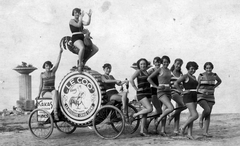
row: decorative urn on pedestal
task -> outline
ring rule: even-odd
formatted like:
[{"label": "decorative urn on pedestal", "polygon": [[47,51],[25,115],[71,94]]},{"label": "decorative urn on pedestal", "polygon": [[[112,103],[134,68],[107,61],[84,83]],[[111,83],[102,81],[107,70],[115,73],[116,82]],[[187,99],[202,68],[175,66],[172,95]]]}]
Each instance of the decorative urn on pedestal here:
[{"label": "decorative urn on pedestal", "polygon": [[30,111],[34,109],[34,100],[32,100],[31,93],[31,88],[32,90],[31,83],[31,76],[29,74],[35,70],[38,69],[29,64],[28,66],[27,63],[23,62],[22,61],[22,65],[19,65],[13,69],[19,73],[20,73],[19,80],[19,100],[17,100],[17,104],[18,108],[22,108],[21,109],[26,111]]}]

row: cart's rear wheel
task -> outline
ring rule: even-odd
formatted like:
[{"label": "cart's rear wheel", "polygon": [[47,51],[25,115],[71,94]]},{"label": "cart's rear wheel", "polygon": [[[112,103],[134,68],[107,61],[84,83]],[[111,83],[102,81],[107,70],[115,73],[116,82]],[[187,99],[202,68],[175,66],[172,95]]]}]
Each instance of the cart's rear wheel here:
[{"label": "cart's rear wheel", "polygon": [[98,135],[102,138],[107,139],[114,139],[120,136],[122,133],[124,129],[125,125],[124,117],[122,113],[117,107],[110,105],[106,105],[104,106],[98,110],[94,116],[93,121],[93,126],[96,133]]},{"label": "cart's rear wheel", "polygon": [[73,133],[76,129],[76,127],[71,125],[71,124],[65,121],[60,121],[56,123],[55,124],[56,128],[61,132],[68,134],[69,134]]},{"label": "cart's rear wheel", "polygon": [[29,116],[28,125],[31,132],[35,137],[43,139],[46,139],[52,134],[54,126],[53,123],[53,119],[50,113],[47,111],[43,109],[34,109]]},{"label": "cart's rear wheel", "polygon": [[[129,124],[127,123],[125,124],[125,128],[124,133],[132,134],[138,129],[140,122],[140,120],[136,120],[131,123],[133,124]],[[129,104],[128,105],[128,114],[129,116],[134,114],[135,113],[139,112],[138,111],[133,105]],[[139,119],[139,116],[137,116],[136,119]]]}]

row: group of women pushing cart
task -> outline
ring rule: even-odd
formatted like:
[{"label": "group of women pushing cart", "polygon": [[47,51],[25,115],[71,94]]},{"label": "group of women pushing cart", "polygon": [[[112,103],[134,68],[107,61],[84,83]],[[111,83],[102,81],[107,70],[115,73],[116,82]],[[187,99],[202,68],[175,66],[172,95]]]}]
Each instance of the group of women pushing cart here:
[{"label": "group of women pushing cart", "polygon": [[[164,56],[161,58],[156,56],[153,60],[154,68],[149,68],[150,63],[144,58],[139,59],[136,64],[136,70],[129,80],[118,81],[110,74],[112,67],[109,63],[103,65],[104,74],[101,77],[102,83],[109,101],[112,100],[122,102],[122,109],[124,117],[127,123],[131,125],[135,120],[141,120],[140,136],[149,136],[148,128],[152,120],[154,120],[154,133],[158,133],[162,135],[167,135],[165,127],[174,119],[174,134],[184,135],[187,128],[188,131],[186,136],[190,139],[195,139],[192,135],[193,123],[198,117],[198,113],[196,109],[197,103],[204,109],[199,119],[199,126],[204,129],[203,135],[210,137],[208,132],[212,108],[215,102],[214,97],[214,91],[217,86],[221,84],[221,80],[216,73],[212,73],[213,65],[211,62],[206,62],[204,65],[205,72],[199,75],[198,79],[193,75],[198,68],[197,62],[188,62],[186,66],[187,70],[186,74],[182,74],[181,67],[184,60],[177,58],[170,70],[169,68],[170,60],[169,56]],[[51,92],[54,100],[53,105],[54,120],[59,120],[58,106],[59,100],[59,96],[54,87],[55,78],[55,74],[59,65],[63,48],[66,48],[75,54],[78,54],[78,72],[82,74],[84,66],[88,59],[94,55],[99,50],[96,46],[90,42],[87,46],[85,40],[90,40],[90,32],[82,27],[85,25],[89,25],[91,20],[92,11],[90,10],[87,14],[89,19],[85,23],[83,20],[84,12],[78,8],[74,8],[72,12],[73,19],[70,20],[69,25],[72,33],[72,37],[65,37],[61,40],[59,57],[55,66],[49,61],[47,61],[43,64],[43,68],[47,70],[40,75],[40,86],[37,100],[47,92]],[[121,86],[124,84],[128,84],[129,81],[136,92],[137,101],[140,102],[142,106],[141,110],[134,112],[136,113],[129,114],[127,92],[118,92],[115,87],[115,85]],[[189,117],[181,127],[179,123],[180,119],[180,112],[187,108],[189,111]],[[176,103],[175,109],[171,101],[173,99]],[[158,126],[160,122],[160,132],[158,132]],[[137,80],[137,85],[135,84],[135,80]]]}]

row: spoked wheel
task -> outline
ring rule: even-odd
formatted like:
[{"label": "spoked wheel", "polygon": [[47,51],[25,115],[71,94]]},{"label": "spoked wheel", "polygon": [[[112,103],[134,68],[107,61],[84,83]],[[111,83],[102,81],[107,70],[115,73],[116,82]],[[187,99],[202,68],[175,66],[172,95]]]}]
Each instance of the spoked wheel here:
[{"label": "spoked wheel", "polygon": [[36,109],[32,111],[29,117],[28,124],[30,130],[33,135],[38,138],[45,139],[46,139],[52,134],[54,126],[53,121],[53,119],[50,113],[47,111],[43,109]]},{"label": "spoked wheel", "polygon": [[[136,120],[131,123],[133,124],[129,124],[127,123],[125,124],[125,128],[124,133],[131,134],[132,134],[138,129],[140,122],[140,120]],[[129,104],[128,105],[128,114],[129,116],[134,114],[135,113],[139,112],[138,111],[133,105]],[[139,116],[137,116],[136,119],[139,119]]]},{"label": "spoked wheel", "polygon": [[114,139],[120,136],[122,133],[124,129],[125,125],[124,117],[122,113],[117,107],[110,105],[106,105],[104,106],[98,110],[94,116],[93,121],[93,126],[96,133],[96,134],[102,138],[107,139]]},{"label": "spoked wheel", "polygon": [[56,122],[55,125],[57,129],[61,132],[68,134],[74,133],[73,132],[77,129],[75,128],[77,127],[73,126],[67,122],[65,121],[58,121],[60,122]]}]

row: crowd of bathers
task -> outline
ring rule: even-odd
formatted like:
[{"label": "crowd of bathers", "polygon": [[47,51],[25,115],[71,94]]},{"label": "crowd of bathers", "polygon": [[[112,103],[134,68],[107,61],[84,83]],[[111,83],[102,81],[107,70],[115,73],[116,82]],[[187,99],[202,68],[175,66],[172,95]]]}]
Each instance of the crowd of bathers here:
[{"label": "crowd of bathers", "polygon": [[[194,77],[195,72],[199,67],[197,63],[193,61],[186,62],[187,73],[182,73],[183,60],[179,58],[175,59],[173,65],[169,69],[170,59],[167,55],[160,57],[155,57],[153,60],[154,67],[150,67],[150,63],[144,58],[139,59],[133,68],[135,68],[135,71],[129,80],[117,80],[111,75],[110,75],[112,68],[111,64],[107,63],[103,65],[104,74],[102,76],[102,80],[109,100],[115,100],[123,102],[123,113],[128,124],[131,124],[137,117],[141,117],[140,134],[142,136],[150,136],[151,133],[166,136],[172,133],[175,135],[180,135],[185,136],[190,139],[194,139],[193,134],[193,122],[199,118],[199,128],[203,129],[203,135],[207,137],[212,137],[209,133],[210,117],[213,106],[215,103],[215,99],[214,94],[215,88],[221,84],[221,80],[217,74],[212,72],[214,65],[210,62],[206,62],[203,66],[204,72],[199,74],[198,78]],[[128,101],[127,92],[118,92],[115,87],[115,85],[121,86],[124,84],[130,83],[136,92],[136,100],[143,106],[138,112],[131,115],[128,114],[127,107]],[[180,126],[180,113],[187,108],[189,112],[188,118]],[[174,125],[173,132],[166,131],[166,125],[170,124],[173,119],[174,121]],[[197,103],[204,109],[200,117],[197,110]],[[154,127],[152,131],[148,131],[151,121],[154,121]],[[175,101],[176,105],[171,102],[171,100]]]}]

